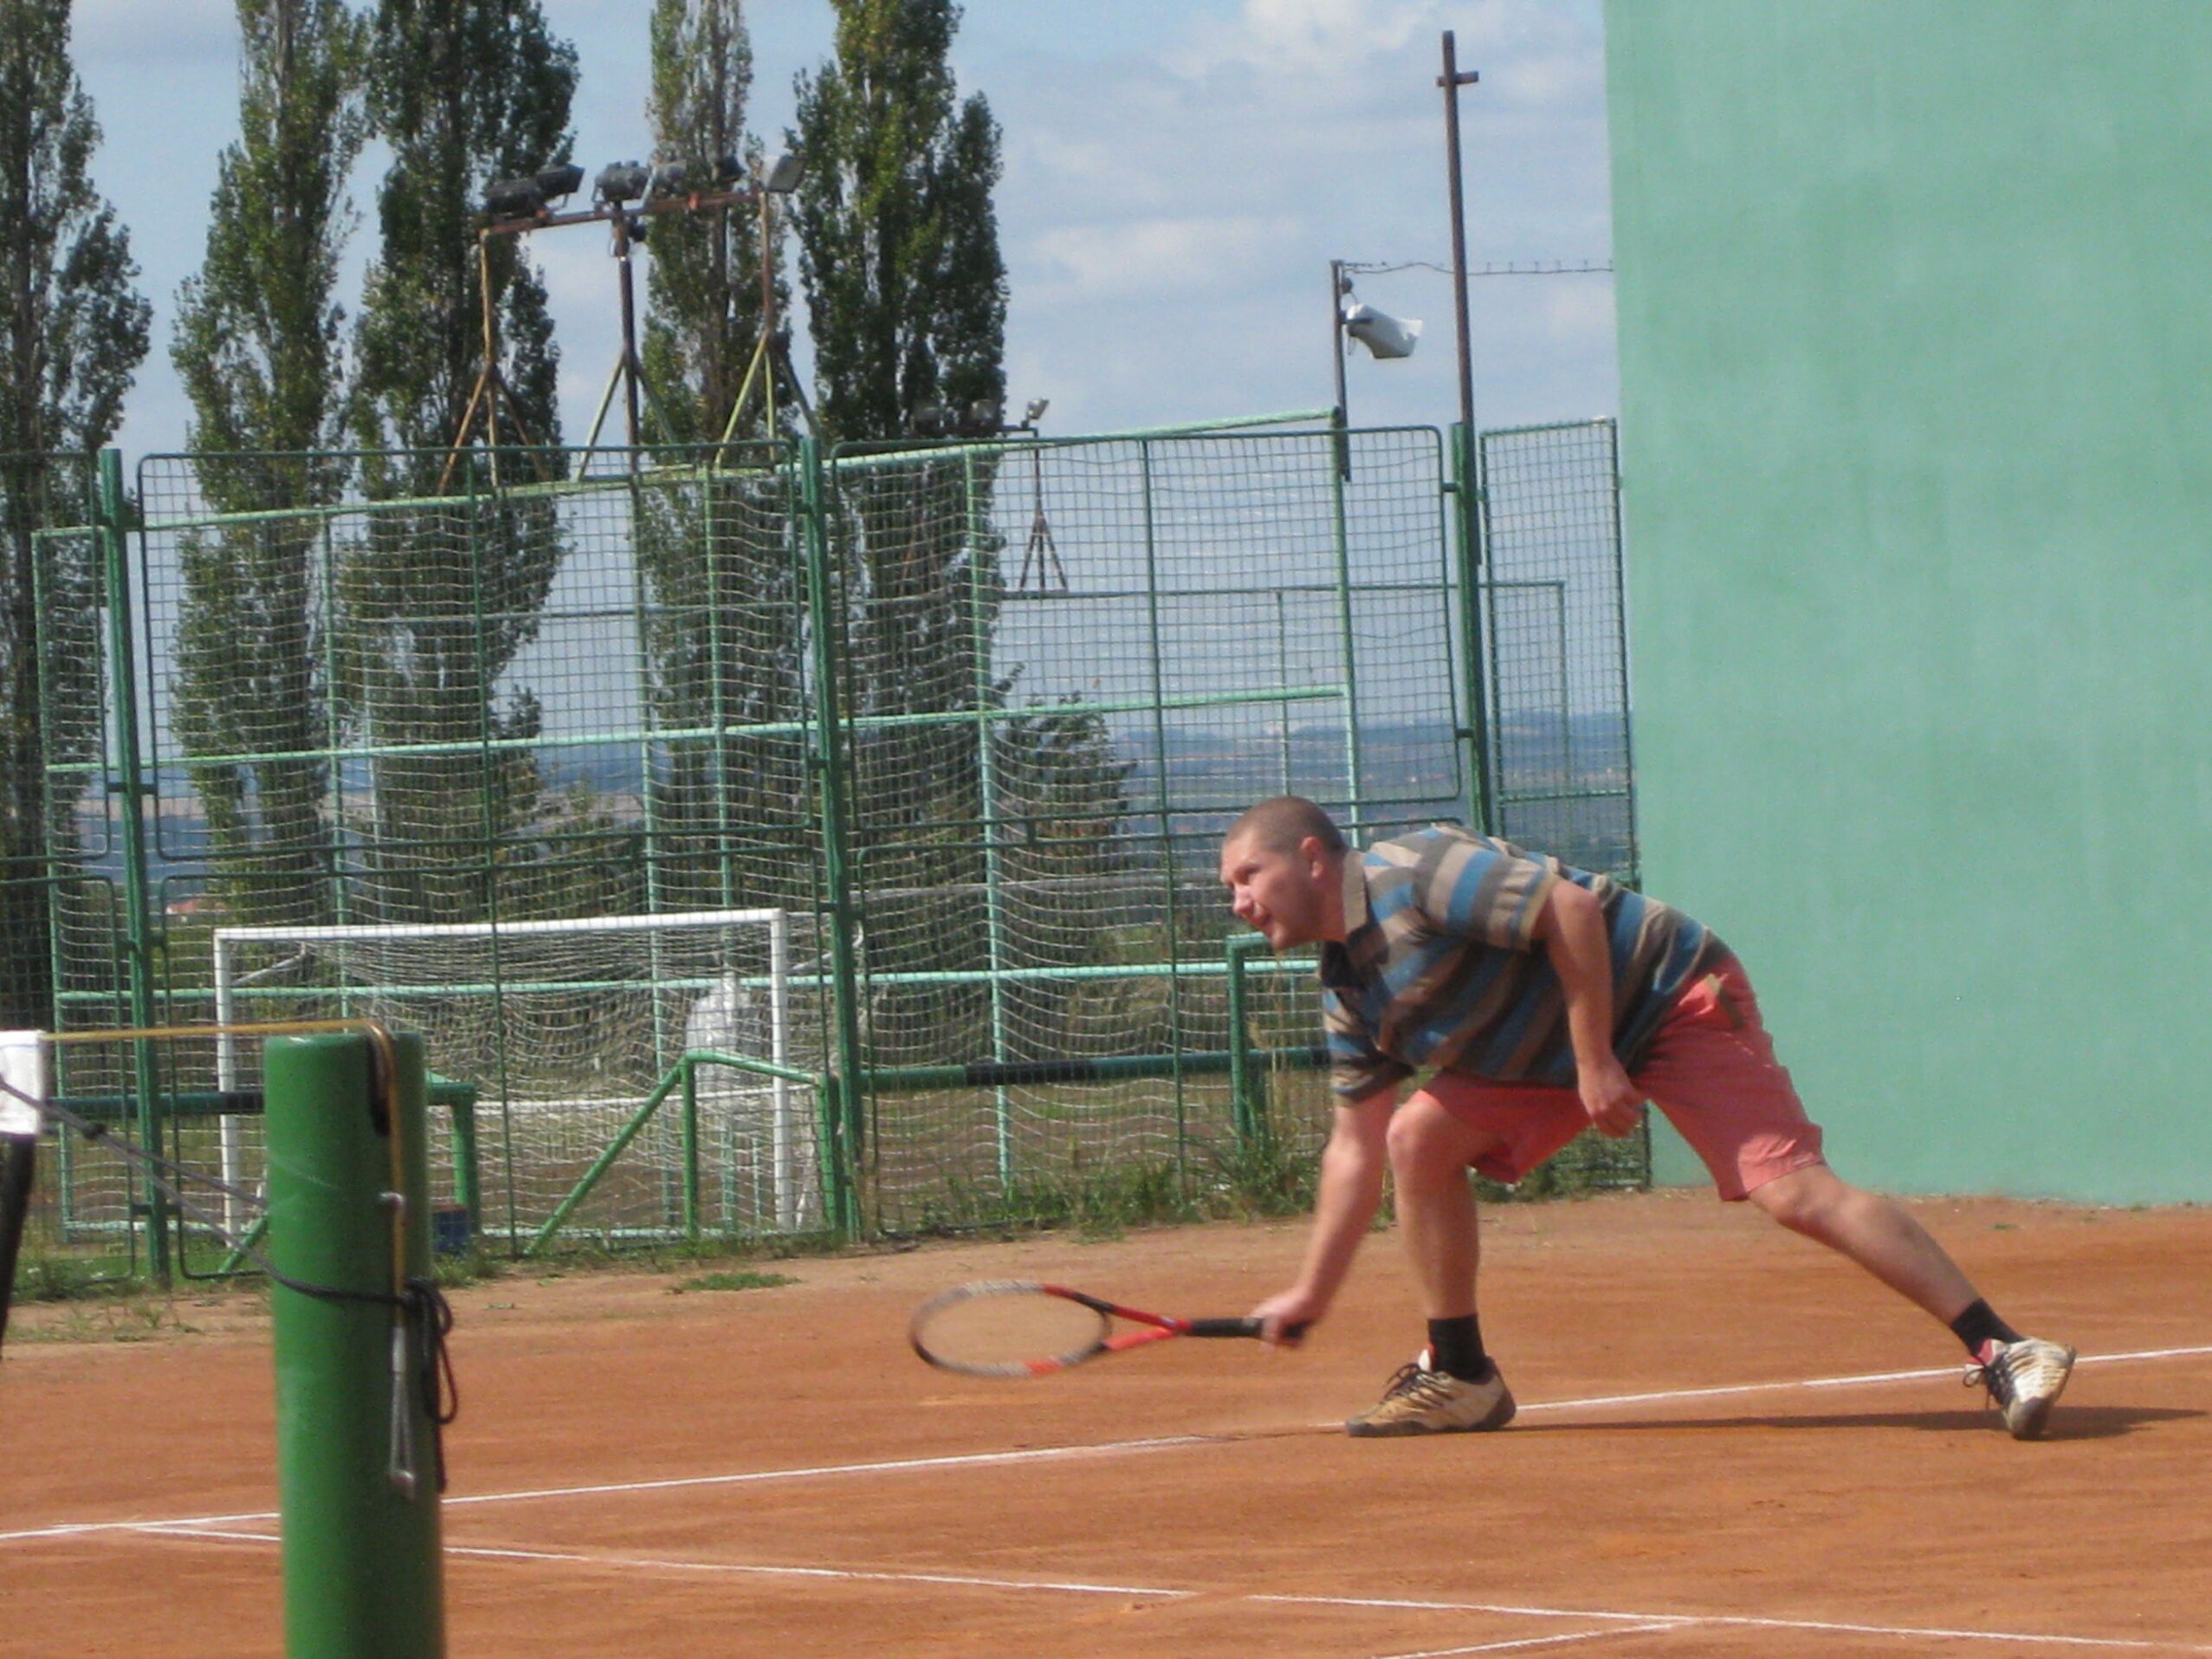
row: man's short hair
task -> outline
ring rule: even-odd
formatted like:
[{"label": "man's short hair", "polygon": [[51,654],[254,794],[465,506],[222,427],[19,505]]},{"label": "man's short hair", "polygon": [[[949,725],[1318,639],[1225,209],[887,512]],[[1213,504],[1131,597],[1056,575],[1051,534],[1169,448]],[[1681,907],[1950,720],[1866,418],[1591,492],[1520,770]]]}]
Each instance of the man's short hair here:
[{"label": "man's short hair", "polygon": [[1224,836],[1224,844],[1245,837],[1258,849],[1272,852],[1292,852],[1310,835],[1320,841],[1325,852],[1332,855],[1344,853],[1349,844],[1324,809],[1306,798],[1284,794],[1261,801],[1244,812]]}]

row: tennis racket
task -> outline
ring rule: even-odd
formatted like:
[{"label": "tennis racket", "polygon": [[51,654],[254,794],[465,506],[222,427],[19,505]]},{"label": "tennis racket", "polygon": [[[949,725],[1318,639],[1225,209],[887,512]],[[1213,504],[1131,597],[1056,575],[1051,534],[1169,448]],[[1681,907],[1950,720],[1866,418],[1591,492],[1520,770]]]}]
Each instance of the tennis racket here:
[{"label": "tennis racket", "polygon": [[[917,1309],[909,1325],[909,1341],[920,1358],[940,1369],[975,1377],[1016,1377],[1050,1374],[1098,1358],[1179,1338],[1259,1338],[1264,1321],[1255,1318],[1186,1319],[1127,1307],[1064,1286],[1036,1281],[991,1280],[972,1282],[940,1293]],[[1116,1320],[1131,1328],[1116,1330]]]}]

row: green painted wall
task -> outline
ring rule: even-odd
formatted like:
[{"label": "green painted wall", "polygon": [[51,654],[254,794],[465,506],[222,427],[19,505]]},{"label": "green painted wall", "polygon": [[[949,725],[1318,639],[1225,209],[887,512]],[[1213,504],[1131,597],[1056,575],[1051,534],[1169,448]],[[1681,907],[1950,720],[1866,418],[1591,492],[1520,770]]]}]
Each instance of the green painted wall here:
[{"label": "green painted wall", "polygon": [[[1633,671],[1646,877],[1652,890],[1711,923],[1745,957],[1782,1051],[1846,1176],[1903,1191],[2043,1194],[2105,1202],[2212,1200],[2212,4],[2202,0],[1610,0],[1607,9]],[[1663,1176],[1698,1176],[1678,1143],[1662,1156]]]}]

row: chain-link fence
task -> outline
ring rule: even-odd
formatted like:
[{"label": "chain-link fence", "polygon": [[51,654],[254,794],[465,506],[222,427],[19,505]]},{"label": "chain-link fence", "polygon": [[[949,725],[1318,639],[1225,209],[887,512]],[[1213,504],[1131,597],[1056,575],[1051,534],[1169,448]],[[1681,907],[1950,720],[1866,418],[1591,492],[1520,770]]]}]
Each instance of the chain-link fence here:
[{"label": "chain-link fence", "polygon": [[[1309,1152],[1326,1131],[1310,978],[1253,962],[1234,1031],[1217,837],[1244,805],[1277,792],[1310,795],[1362,834],[1484,812],[1484,755],[1504,831],[1588,866],[1633,873],[1608,427],[1602,445],[1509,433],[1484,440],[1490,570],[1475,584],[1476,528],[1436,431],[1219,432],[823,453],[812,444],[631,455],[585,477],[577,457],[158,457],[46,502],[32,524],[44,742],[36,849],[14,857],[4,891],[40,921],[42,956],[10,969],[16,1022],[59,1029],[369,1017],[422,1032],[447,1121],[436,1182],[456,1228],[525,1250],[564,1235],[614,1241],[840,1228],[883,1231],[1049,1212],[1070,1187],[1127,1178],[1204,1183],[1246,1152],[1254,1132]],[[261,1178],[257,1049],[248,1034],[62,1053],[59,1092],[243,1192]],[[40,1216],[49,1254],[217,1272],[232,1252],[82,1150],[49,1163]],[[442,493],[403,496],[395,480],[443,476]],[[1249,1047],[1279,1062],[1253,1084]]]}]

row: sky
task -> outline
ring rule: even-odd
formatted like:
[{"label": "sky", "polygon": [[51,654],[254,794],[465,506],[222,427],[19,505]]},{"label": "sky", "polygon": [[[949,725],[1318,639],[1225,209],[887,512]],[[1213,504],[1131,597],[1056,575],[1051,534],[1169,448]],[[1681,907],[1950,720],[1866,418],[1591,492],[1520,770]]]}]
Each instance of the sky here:
[{"label": "sky", "polygon": [[[968,0],[952,57],[961,95],[984,94],[1001,129],[1005,175],[994,199],[1011,289],[1006,353],[1009,409],[1048,398],[1042,431],[1071,436],[1327,407],[1334,400],[1329,261],[1408,267],[1355,278],[1360,298],[1426,327],[1412,358],[1378,363],[1356,348],[1345,366],[1354,424],[1444,424],[1458,412],[1439,41],[1454,30],[1459,64],[1481,78],[1459,95],[1469,265],[1607,265],[1611,249],[1600,0]],[[154,335],[117,441],[127,459],[184,448],[189,412],[169,361],[178,286],[199,267],[219,152],[236,138],[237,37],[232,0],[76,0],[73,52],[105,137],[93,175],[129,230]],[[1486,428],[1612,415],[1617,408],[1612,277],[1604,272],[1476,276],[1471,282],[1471,347],[1478,422]],[[646,0],[543,0],[551,30],[579,50],[574,156],[590,178],[605,162],[648,158]],[[601,236],[584,229],[531,239],[547,279],[561,350],[564,435],[582,443],[619,351],[617,270]],[[756,65],[748,126],[776,148],[792,118],[794,75],[820,67],[833,45],[828,0],[752,0],[746,9]],[[357,172],[344,300],[351,311],[373,243],[373,192],[385,159],[372,146]],[[806,376],[803,311],[793,356]]]}]

